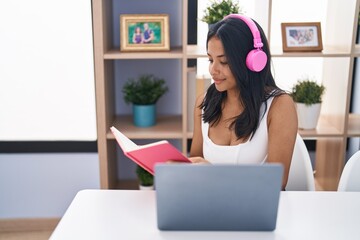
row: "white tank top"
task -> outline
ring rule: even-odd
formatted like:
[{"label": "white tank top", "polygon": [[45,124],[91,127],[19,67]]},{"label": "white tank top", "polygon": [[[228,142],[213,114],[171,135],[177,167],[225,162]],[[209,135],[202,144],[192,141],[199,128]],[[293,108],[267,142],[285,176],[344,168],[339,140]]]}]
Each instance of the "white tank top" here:
[{"label": "white tank top", "polygon": [[[211,164],[250,164],[259,163],[261,164],[265,162],[267,158],[268,142],[268,133],[267,118],[270,107],[273,100],[273,96],[267,100],[267,110],[265,114],[262,118],[259,126],[255,134],[252,139],[247,141],[247,142],[236,145],[229,146],[219,145],[216,144],[210,139],[208,134],[209,130],[209,123],[205,123],[202,121],[203,150],[204,159],[208,160]],[[265,104],[263,103],[260,110],[261,116],[262,116],[265,109]]]}]

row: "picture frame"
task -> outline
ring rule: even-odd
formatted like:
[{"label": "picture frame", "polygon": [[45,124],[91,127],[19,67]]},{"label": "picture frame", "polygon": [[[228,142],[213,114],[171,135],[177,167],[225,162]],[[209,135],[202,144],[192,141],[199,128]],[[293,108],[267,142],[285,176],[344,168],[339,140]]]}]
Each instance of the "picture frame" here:
[{"label": "picture frame", "polygon": [[321,30],[321,26],[320,22],[294,22],[292,23],[281,23],[282,40],[283,52],[310,52],[308,51],[320,52],[323,50]]},{"label": "picture frame", "polygon": [[170,51],[169,21],[169,14],[121,14],[120,17],[120,51],[128,52],[137,51]]}]

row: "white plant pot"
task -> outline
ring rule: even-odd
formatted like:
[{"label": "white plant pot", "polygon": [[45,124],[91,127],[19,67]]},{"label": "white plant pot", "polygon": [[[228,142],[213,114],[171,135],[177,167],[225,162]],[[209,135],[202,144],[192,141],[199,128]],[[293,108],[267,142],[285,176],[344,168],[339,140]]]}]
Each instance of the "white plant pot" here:
[{"label": "white plant pot", "polygon": [[315,129],[320,115],[321,103],[313,104],[308,106],[303,103],[296,103],[298,120],[298,127],[301,129]]},{"label": "white plant pot", "polygon": [[139,185],[139,189],[142,190],[154,190],[154,186],[153,185],[151,186],[147,186]]}]

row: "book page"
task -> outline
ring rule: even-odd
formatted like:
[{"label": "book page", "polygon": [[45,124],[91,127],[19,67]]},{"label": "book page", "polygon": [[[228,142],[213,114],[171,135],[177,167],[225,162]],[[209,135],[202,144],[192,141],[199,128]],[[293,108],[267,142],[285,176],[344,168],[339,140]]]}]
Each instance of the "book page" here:
[{"label": "book page", "polygon": [[139,146],[137,145],[113,126],[110,128],[120,146],[124,152],[127,152],[135,150],[139,148]]},{"label": "book page", "polygon": [[143,145],[138,145],[138,148],[136,149],[142,149],[147,148],[153,146],[154,146],[162,144],[167,143],[169,142],[166,140],[162,140],[160,141],[151,143]]}]

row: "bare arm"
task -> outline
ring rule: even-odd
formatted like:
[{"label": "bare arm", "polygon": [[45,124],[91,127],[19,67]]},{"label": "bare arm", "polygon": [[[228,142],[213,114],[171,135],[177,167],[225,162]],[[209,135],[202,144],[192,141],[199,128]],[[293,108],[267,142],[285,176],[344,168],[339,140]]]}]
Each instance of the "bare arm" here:
[{"label": "bare arm", "polygon": [[203,158],[203,140],[201,126],[202,117],[201,119],[202,110],[198,107],[202,102],[205,96],[201,95],[196,99],[196,101],[194,111],[194,128],[192,142],[190,152],[190,157],[189,159],[194,163],[209,163],[208,161]]},{"label": "bare arm", "polygon": [[195,104],[194,113],[194,126],[192,142],[190,152],[190,157],[203,157],[203,140],[201,128],[201,121],[202,121],[201,117],[202,111],[199,107],[204,98],[201,94],[196,100]]},{"label": "bare arm", "polygon": [[269,111],[268,120],[268,135],[269,139],[268,146],[268,157],[267,161],[271,163],[277,162],[283,164],[284,168],[284,174],[283,179],[282,188],[285,189],[287,183],[291,161],[298,128],[297,121],[297,116],[296,112],[295,105],[292,99],[289,95],[285,94],[274,98],[273,102]]}]

